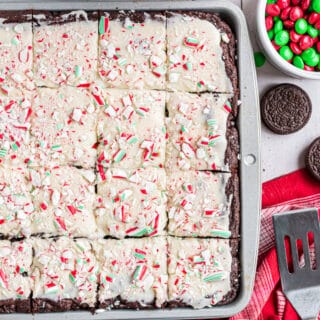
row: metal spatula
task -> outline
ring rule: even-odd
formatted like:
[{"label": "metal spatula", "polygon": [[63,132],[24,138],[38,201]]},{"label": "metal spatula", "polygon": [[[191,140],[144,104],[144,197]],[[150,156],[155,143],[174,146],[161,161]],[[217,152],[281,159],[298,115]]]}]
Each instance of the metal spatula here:
[{"label": "metal spatula", "polygon": [[[316,319],[320,308],[320,229],[317,209],[306,209],[277,214],[273,216],[273,221],[275,232],[279,269],[281,276],[282,289],[285,295],[302,319]],[[310,256],[310,252],[308,237],[311,233],[313,234],[315,259],[315,267],[311,265]],[[301,266],[301,258],[299,263],[299,256],[297,243],[301,244],[301,250],[303,250],[304,260],[304,266]],[[285,241],[289,241],[290,245],[292,261],[292,265],[288,256],[285,245]],[[292,266],[292,271],[289,267]]]}]

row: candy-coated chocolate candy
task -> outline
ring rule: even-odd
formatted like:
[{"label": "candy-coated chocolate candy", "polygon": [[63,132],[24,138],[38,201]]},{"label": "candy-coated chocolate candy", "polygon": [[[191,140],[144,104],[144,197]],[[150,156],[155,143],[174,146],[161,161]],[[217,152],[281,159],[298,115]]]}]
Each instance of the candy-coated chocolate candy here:
[{"label": "candy-coated chocolate candy", "polygon": [[304,64],[303,59],[299,56],[295,56],[293,60],[293,66],[294,64],[297,68],[304,69]]},{"label": "candy-coated chocolate candy", "polygon": [[313,25],[314,24],[318,21],[320,20],[320,14],[315,12],[311,12],[308,18],[308,22]]},{"label": "candy-coated chocolate candy", "polygon": [[271,42],[274,48],[278,51],[281,47],[282,46],[277,45],[273,39],[272,42]]},{"label": "candy-coated chocolate candy", "polygon": [[305,11],[308,9],[311,3],[311,0],[302,0],[301,4],[301,8]]},{"label": "candy-coated chocolate candy", "polygon": [[291,21],[296,21],[301,18],[303,17],[303,11],[300,7],[296,6],[291,8],[289,16]]},{"label": "candy-coated chocolate candy", "polygon": [[277,2],[277,0],[267,0],[267,4],[273,4]]},{"label": "candy-coated chocolate candy", "polygon": [[291,42],[289,45],[291,49],[295,55],[299,55],[303,52],[302,51],[298,45],[297,43]]},{"label": "candy-coated chocolate candy", "polygon": [[271,16],[267,16],[265,19],[265,24],[267,31],[271,30],[273,28],[274,24],[273,17]]},{"label": "candy-coated chocolate candy", "polygon": [[290,40],[295,43],[296,43],[300,40],[301,36],[302,35],[300,35],[293,30],[290,30]]},{"label": "candy-coated chocolate candy", "polygon": [[316,47],[316,51],[317,49],[318,54],[320,54],[320,42],[317,42]]},{"label": "candy-coated chocolate candy", "polygon": [[289,8],[286,8],[281,11],[280,18],[283,20],[287,20],[289,18],[290,10],[291,12],[291,7],[287,7]]},{"label": "candy-coated chocolate candy", "polygon": [[314,58],[317,54],[315,49],[313,48],[309,48],[305,50],[304,50],[301,55],[302,59],[306,62],[308,60],[310,60]]},{"label": "candy-coated chocolate candy", "polygon": [[310,25],[308,25],[307,32],[310,36],[312,38],[316,38],[318,35],[318,30],[313,27]]},{"label": "candy-coated chocolate candy", "polygon": [[266,59],[263,53],[261,52],[255,52],[254,54],[254,58],[256,67],[261,67],[265,64],[266,60]]},{"label": "candy-coated chocolate candy", "polygon": [[316,13],[320,13],[320,0],[312,0],[312,8]]},{"label": "candy-coated chocolate candy", "polygon": [[311,67],[307,65],[305,65],[304,68],[304,70],[309,71],[314,71],[314,67]]},{"label": "candy-coated chocolate candy", "polygon": [[290,38],[289,39],[289,35],[288,31],[284,30],[281,30],[281,31],[276,34],[275,33],[275,37],[274,39],[275,43],[279,46],[283,46],[287,44],[288,43]]},{"label": "candy-coated chocolate candy", "polygon": [[290,6],[290,0],[278,0],[277,3],[277,5],[281,8],[279,9],[284,9]]},{"label": "candy-coated chocolate candy", "polygon": [[308,23],[305,19],[301,18],[299,19],[295,22],[295,31],[299,34],[305,34],[307,32],[308,28]]},{"label": "candy-coated chocolate candy", "polygon": [[267,31],[269,39],[272,40],[274,36],[274,32],[272,28],[271,30]]},{"label": "candy-coated chocolate candy", "polygon": [[280,48],[279,53],[282,58],[286,60],[291,60],[293,57],[293,53],[289,46],[284,46]]},{"label": "candy-coated chocolate candy", "polygon": [[320,19],[314,24],[314,28],[316,28],[319,32],[319,36],[320,34]]},{"label": "candy-coated chocolate candy", "polygon": [[313,41],[311,37],[307,35],[303,35],[299,41],[299,45],[302,50],[305,50],[312,47],[313,45]]},{"label": "candy-coated chocolate candy", "polygon": [[285,20],[287,21],[283,21],[285,22],[283,23],[285,28],[288,29],[293,29],[294,27],[294,22],[290,20]]},{"label": "candy-coated chocolate candy", "polygon": [[300,5],[301,1],[302,0],[292,0],[292,2],[291,0],[292,4],[296,6]]},{"label": "candy-coated chocolate candy", "polygon": [[276,4],[267,4],[266,9],[266,13],[269,15],[274,17],[280,15],[281,10],[280,9],[278,5]]},{"label": "candy-coated chocolate candy", "polygon": [[276,34],[283,29],[283,22],[280,20],[276,22],[274,26],[274,30],[275,34]]}]

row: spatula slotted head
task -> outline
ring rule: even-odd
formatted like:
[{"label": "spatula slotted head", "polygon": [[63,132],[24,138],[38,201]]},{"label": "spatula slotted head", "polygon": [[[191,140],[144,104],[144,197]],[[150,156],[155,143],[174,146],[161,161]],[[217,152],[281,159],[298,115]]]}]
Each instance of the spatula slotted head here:
[{"label": "spatula slotted head", "polygon": [[308,319],[315,318],[319,312],[320,304],[320,229],[317,209],[306,209],[277,214],[273,216],[273,221],[275,232],[277,250],[277,254],[282,286],[284,293],[298,313],[303,319]]}]

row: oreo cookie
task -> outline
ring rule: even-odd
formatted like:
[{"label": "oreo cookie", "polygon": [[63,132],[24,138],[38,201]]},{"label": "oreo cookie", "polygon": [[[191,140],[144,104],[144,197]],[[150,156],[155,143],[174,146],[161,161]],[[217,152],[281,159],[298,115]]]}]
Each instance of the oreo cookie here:
[{"label": "oreo cookie", "polygon": [[263,121],[270,130],[278,134],[289,134],[298,131],[306,125],[310,118],[312,110],[312,104],[308,95],[304,90],[297,86],[292,84],[281,84],[270,89],[263,97],[261,101],[261,113]]},{"label": "oreo cookie", "polygon": [[305,163],[308,170],[316,179],[320,181],[320,137],[319,137],[312,142],[308,149],[305,160]]}]

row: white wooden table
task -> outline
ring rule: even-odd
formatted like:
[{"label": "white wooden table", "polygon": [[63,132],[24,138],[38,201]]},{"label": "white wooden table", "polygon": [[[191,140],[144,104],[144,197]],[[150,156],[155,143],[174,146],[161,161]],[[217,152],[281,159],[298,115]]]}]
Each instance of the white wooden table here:
[{"label": "white wooden table", "polygon": [[[307,147],[316,137],[320,136],[320,81],[314,80],[300,80],[292,78],[282,73],[277,70],[267,62],[263,66],[257,69],[260,97],[269,88],[274,85],[282,83],[293,83],[303,88],[310,96],[313,106],[312,114],[311,118],[306,126],[298,132],[288,135],[278,135],[273,133],[262,124],[262,181],[266,181],[298,169],[304,167],[304,155]],[[250,32],[251,40],[254,51],[260,51],[256,41],[256,28],[255,24],[256,14],[256,3],[260,0],[232,0],[232,2],[242,7],[245,14]]]}]

